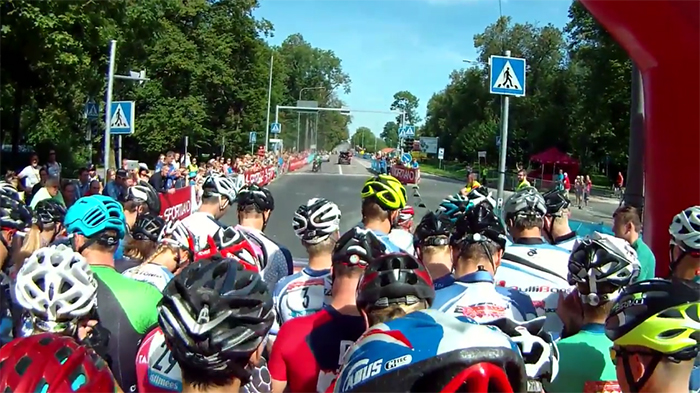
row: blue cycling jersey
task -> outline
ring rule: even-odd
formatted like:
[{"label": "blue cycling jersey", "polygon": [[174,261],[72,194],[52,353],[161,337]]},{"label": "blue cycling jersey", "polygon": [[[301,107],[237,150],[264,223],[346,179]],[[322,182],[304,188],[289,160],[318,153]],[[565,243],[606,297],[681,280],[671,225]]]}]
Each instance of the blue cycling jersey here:
[{"label": "blue cycling jersey", "polygon": [[[386,246],[386,253],[397,253],[402,252],[402,249],[390,240],[389,235],[380,231],[369,229],[372,233],[376,235],[379,240]],[[357,227],[361,228],[365,228],[363,224],[358,222]]]},{"label": "blue cycling jersey", "polygon": [[434,289],[437,290],[447,287],[451,285],[455,282],[455,280],[452,274],[448,274],[434,280],[433,283]]},{"label": "blue cycling jersey", "polygon": [[436,291],[436,296],[431,308],[457,316],[466,316],[481,323],[503,318],[507,318],[517,321],[526,321],[537,316],[533,303],[529,296],[522,292],[511,288],[500,287],[495,285],[493,276],[488,271],[478,271],[455,279],[454,283]]}]

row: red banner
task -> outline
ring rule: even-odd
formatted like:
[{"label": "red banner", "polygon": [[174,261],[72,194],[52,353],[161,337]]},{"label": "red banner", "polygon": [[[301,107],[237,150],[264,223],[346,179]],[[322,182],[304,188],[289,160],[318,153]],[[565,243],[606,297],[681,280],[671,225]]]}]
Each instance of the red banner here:
[{"label": "red banner", "polygon": [[245,184],[252,184],[254,183],[262,186],[268,184],[275,176],[275,166],[271,166],[266,168],[260,169],[256,171],[249,171],[245,173]]},{"label": "red banner", "polygon": [[419,184],[420,180],[420,169],[416,168],[408,168],[402,165],[395,165],[390,168],[390,172],[392,176],[396,177],[403,184]]},{"label": "red banner", "polygon": [[291,172],[297,170],[301,168],[307,164],[307,160],[304,156],[304,158],[298,158],[290,160],[288,171]]},{"label": "red banner", "polygon": [[160,193],[161,207],[160,216],[164,218],[167,221],[178,219],[182,219],[190,215],[192,211],[191,199],[192,195],[192,187],[188,185],[188,187],[177,189],[172,193]]}]

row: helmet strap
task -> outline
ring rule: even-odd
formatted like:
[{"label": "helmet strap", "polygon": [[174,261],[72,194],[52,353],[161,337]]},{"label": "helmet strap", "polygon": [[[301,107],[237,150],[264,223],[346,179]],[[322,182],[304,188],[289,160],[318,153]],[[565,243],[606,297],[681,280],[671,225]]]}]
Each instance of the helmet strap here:
[{"label": "helmet strap", "polygon": [[622,359],[625,377],[630,388],[630,393],[639,393],[646,383],[651,377],[656,368],[662,359],[664,355],[660,353],[654,353],[651,361],[645,369],[644,373],[638,381],[635,381],[634,377],[629,360],[629,355],[624,356]]}]

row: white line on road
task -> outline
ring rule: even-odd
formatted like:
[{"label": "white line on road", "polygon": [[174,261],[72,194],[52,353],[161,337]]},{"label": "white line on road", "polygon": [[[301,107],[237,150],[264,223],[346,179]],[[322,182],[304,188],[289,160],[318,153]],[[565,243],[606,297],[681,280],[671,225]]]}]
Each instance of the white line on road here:
[{"label": "white line on road", "polygon": [[343,165],[338,165],[338,170],[340,175],[343,175],[342,166]]}]

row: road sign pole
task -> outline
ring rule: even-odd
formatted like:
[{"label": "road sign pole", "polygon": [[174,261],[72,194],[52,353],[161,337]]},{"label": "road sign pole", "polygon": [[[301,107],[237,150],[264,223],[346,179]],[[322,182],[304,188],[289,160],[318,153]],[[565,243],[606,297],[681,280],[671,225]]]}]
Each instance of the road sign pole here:
[{"label": "road sign pole", "polygon": [[[273,76],[273,72],[274,54],[271,54],[270,63],[269,75],[268,94],[266,125],[265,153],[268,149],[270,127],[270,120],[271,100],[272,80]],[[275,119],[276,124],[278,119]]]},{"label": "road sign pole", "polygon": [[122,135],[119,135],[118,138],[118,147],[116,164],[115,165],[119,168],[121,164],[122,160]]},{"label": "road sign pole", "polygon": [[104,177],[105,185],[108,180],[106,174],[106,172],[109,167],[109,159],[111,146],[110,142],[111,134],[111,129],[110,125],[111,119],[111,108],[113,89],[115,61],[117,41],[115,40],[111,40],[107,87],[107,92],[105,112],[104,156],[104,167],[105,173]]},{"label": "road sign pole", "polygon": [[[497,195],[498,200],[502,201],[504,196],[504,190],[506,167],[507,146],[508,132],[509,108],[509,96],[505,94],[502,98],[501,132],[500,154],[499,159],[499,173]],[[504,52],[506,57],[510,57],[511,54],[510,49]]]}]

